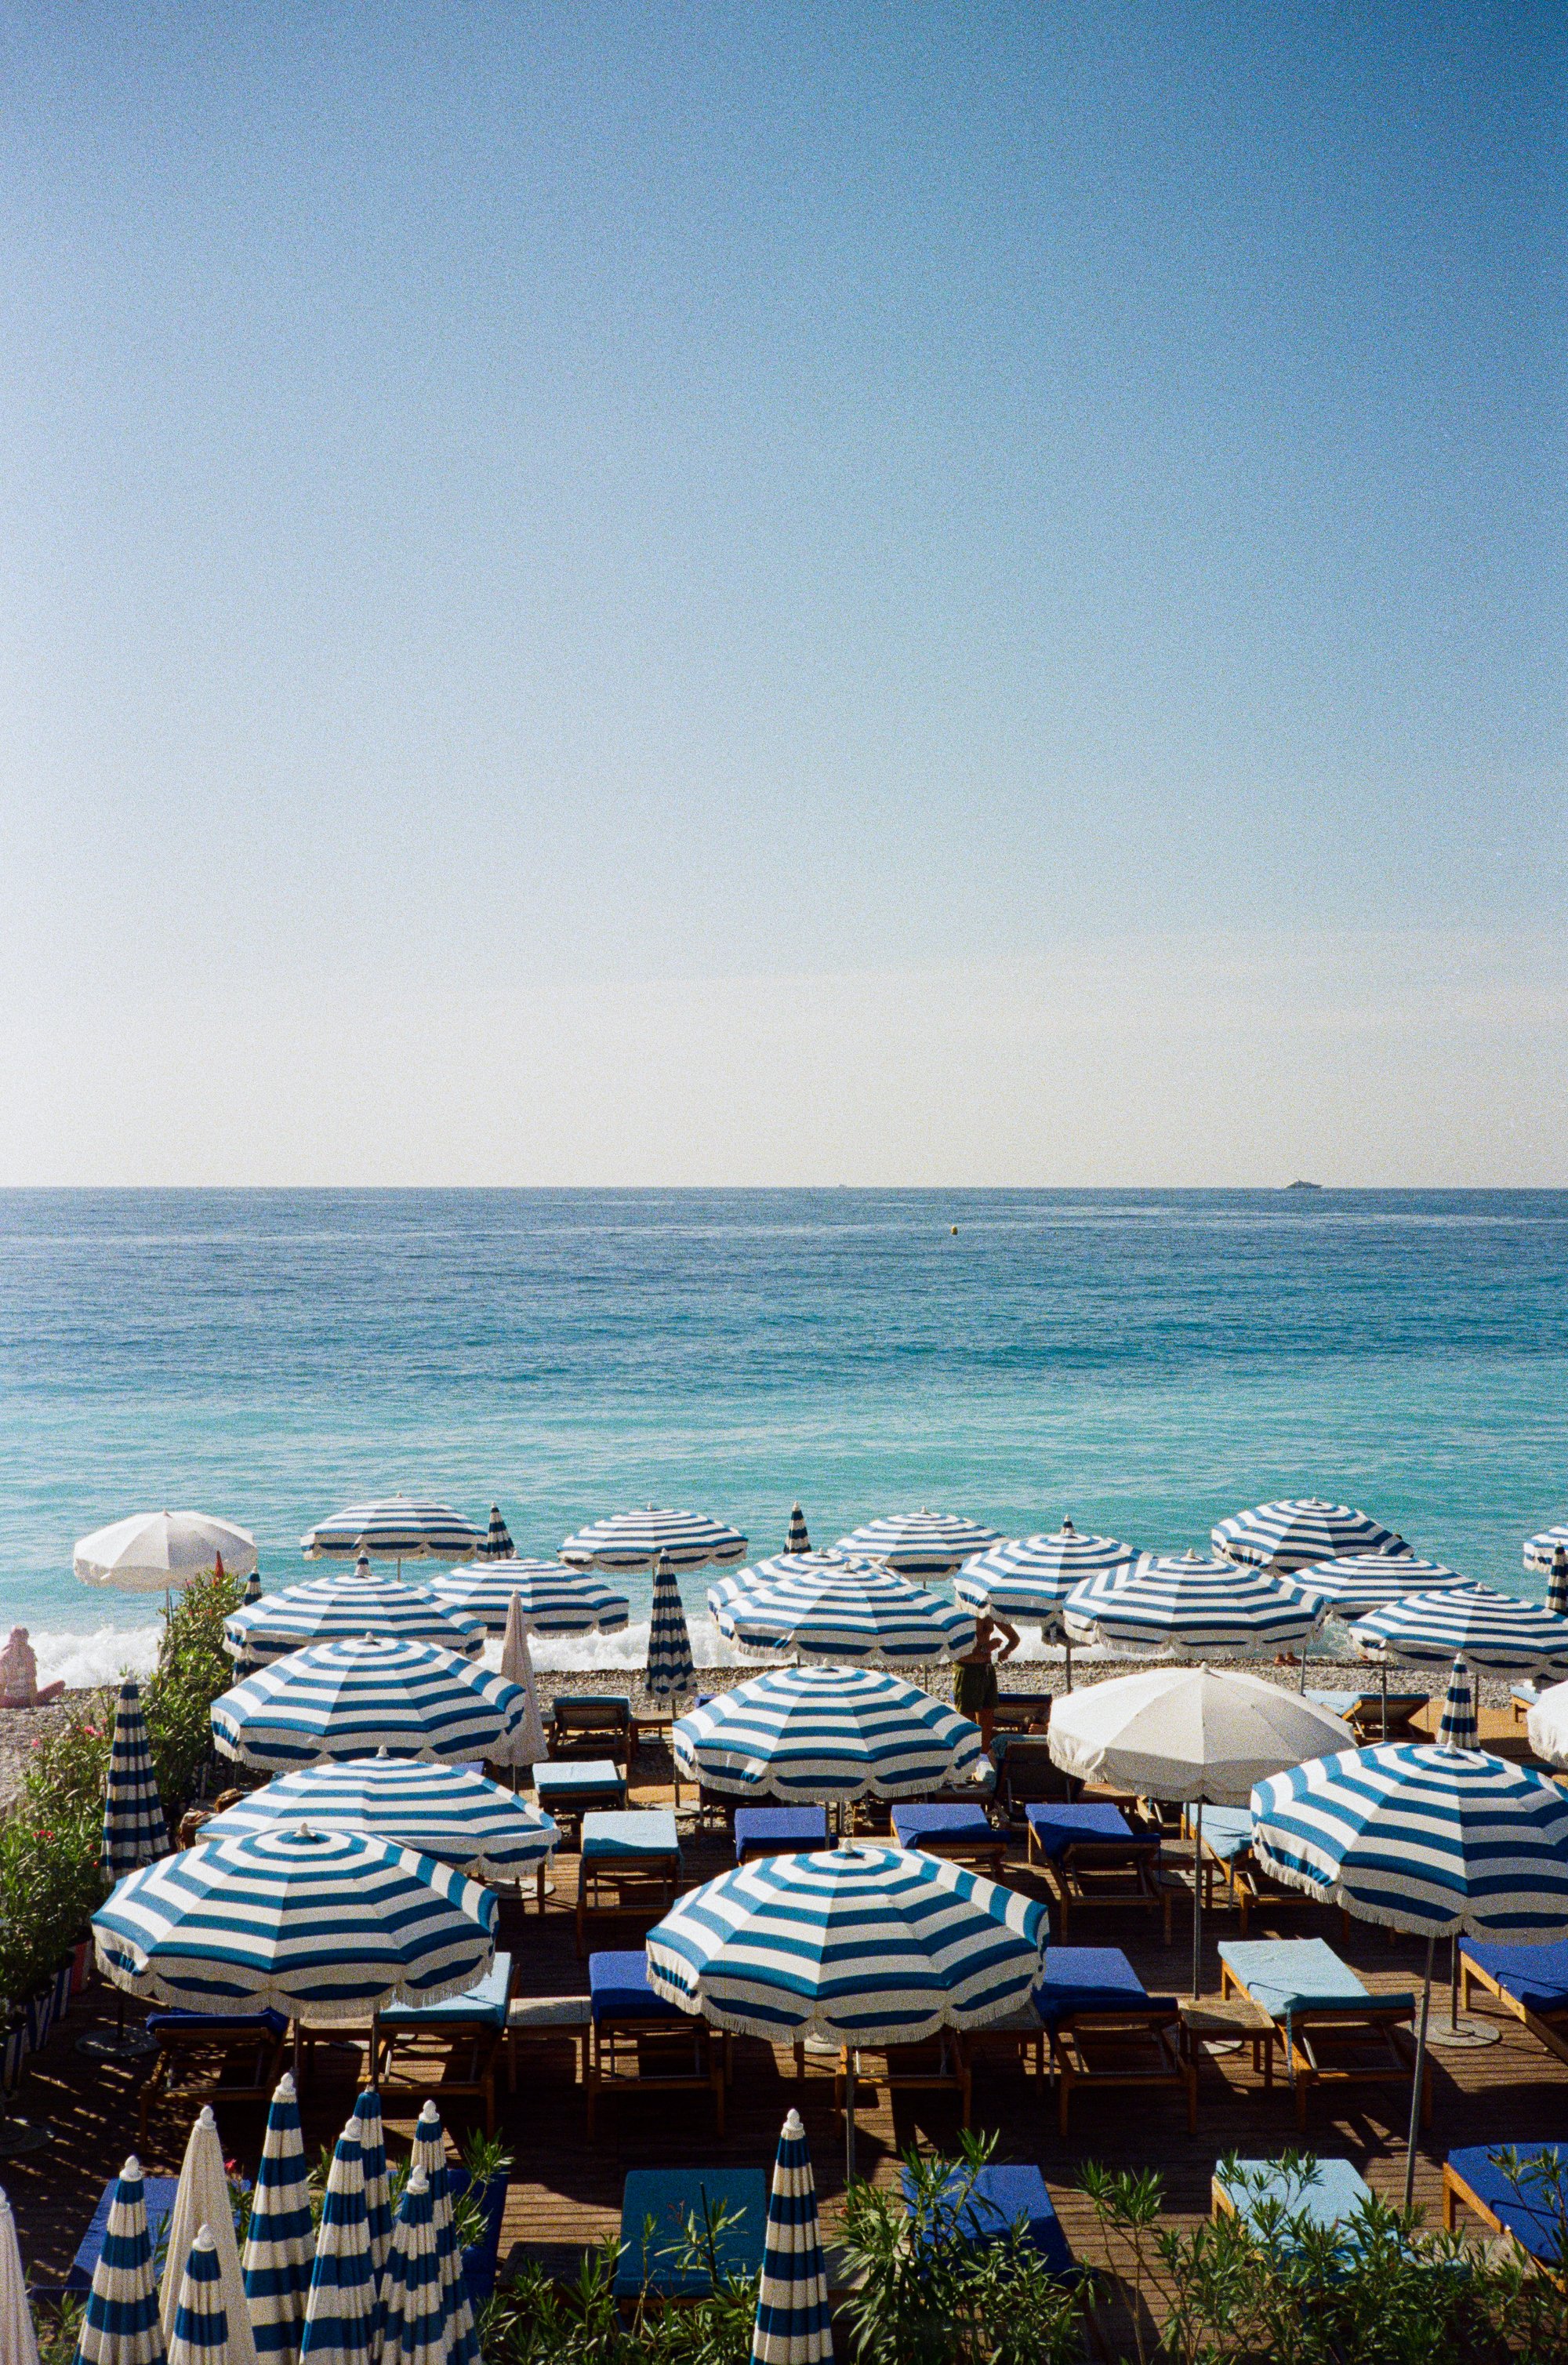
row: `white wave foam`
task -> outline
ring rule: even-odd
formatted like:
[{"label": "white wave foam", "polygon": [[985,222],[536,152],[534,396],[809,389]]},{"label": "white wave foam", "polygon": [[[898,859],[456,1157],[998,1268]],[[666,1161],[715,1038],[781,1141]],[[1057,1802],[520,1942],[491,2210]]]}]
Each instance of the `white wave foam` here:
[{"label": "white wave foam", "polygon": [[125,1675],[143,1676],[151,1673],[156,1662],[162,1624],[154,1623],[139,1626],[101,1625],[90,1631],[30,1629],[29,1639],[37,1658],[39,1684],[62,1680],[72,1689],[94,1687],[113,1683]]}]

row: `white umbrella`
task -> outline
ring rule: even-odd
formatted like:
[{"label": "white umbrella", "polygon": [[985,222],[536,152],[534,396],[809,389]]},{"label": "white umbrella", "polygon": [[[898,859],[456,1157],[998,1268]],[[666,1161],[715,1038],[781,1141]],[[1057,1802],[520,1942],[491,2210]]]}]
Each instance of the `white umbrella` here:
[{"label": "white umbrella", "polygon": [[1540,1694],[1527,1718],[1527,1733],[1530,1748],[1537,1755],[1555,1765],[1568,1765],[1568,1680],[1552,1686]]},{"label": "white umbrella", "polygon": [[160,2295],[160,2313],[166,2343],[173,2338],[186,2263],[201,2227],[208,2227],[216,2249],[222,2302],[228,2315],[230,2353],[234,2365],[256,2365],[256,2354],[220,2141],[211,2106],[204,2105],[191,2130],[169,2220],[165,2267]]},{"label": "white umbrella", "polygon": [[1201,1993],[1202,1804],[1245,1803],[1257,1781],[1302,1763],[1355,1744],[1347,1724],[1317,1704],[1259,1677],[1202,1665],[1162,1666],[1092,1686],[1054,1704],[1047,1733],[1052,1761],[1075,1777],[1128,1788],[1137,1794],[1195,1806],[1192,1993]]},{"label": "white umbrella", "polygon": [[504,1679],[522,1689],[527,1702],[518,1728],[500,1745],[503,1754],[492,1762],[527,1767],[546,1758],[547,1747],[521,1593],[512,1592],[502,1646],[500,1672]]},{"label": "white umbrella", "polygon": [[39,2353],[13,2215],[7,2195],[0,2189],[0,2357],[6,2365],[39,2365]]},{"label": "white umbrella", "polygon": [[248,1575],[257,1568],[257,1549],[252,1535],[225,1519],[192,1511],[163,1511],[129,1516],[78,1541],[73,1549],[73,1571],[78,1579],[91,1586],[137,1593],[156,1593],[182,1587],[219,1561],[230,1575]]}]

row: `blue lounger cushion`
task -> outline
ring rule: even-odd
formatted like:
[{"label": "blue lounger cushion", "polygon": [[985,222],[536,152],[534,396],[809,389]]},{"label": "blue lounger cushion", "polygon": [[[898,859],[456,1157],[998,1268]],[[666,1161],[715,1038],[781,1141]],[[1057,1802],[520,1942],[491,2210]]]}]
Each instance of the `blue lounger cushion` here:
[{"label": "blue lounger cushion", "polygon": [[1215,2174],[1215,2182],[1226,2194],[1237,2214],[1256,2230],[1260,2206],[1279,2202],[1292,2216],[1305,2216],[1316,2227],[1328,2230],[1350,2221],[1361,2205],[1372,2198],[1371,2187],[1349,2161],[1333,2158],[1313,2160],[1310,2180],[1300,2174],[1287,2175],[1277,2160],[1237,2162],[1246,2178],[1245,2184]]},{"label": "blue lounger cushion", "polygon": [[1219,1945],[1220,1959],[1260,2008],[1280,2020],[1302,2012],[1326,2010],[1412,2012],[1416,1999],[1407,1992],[1374,1995],[1326,1942],[1318,1939],[1224,1941]]},{"label": "blue lounger cushion", "polygon": [[645,1949],[597,1951],[588,1956],[588,1980],[592,2017],[597,2021],[608,2018],[672,2019],[684,2017],[676,2006],[655,1994],[649,1983]]},{"label": "blue lounger cushion", "polygon": [[1471,1961],[1495,1980],[1507,1996],[1523,2008],[1543,2017],[1568,2012],[1568,1941],[1522,1945],[1485,1943],[1464,1937],[1460,1941],[1462,1959]]},{"label": "blue lounger cushion", "polygon": [[[1075,2280],[1081,2272],[1059,2222],[1039,2169],[1036,2166],[987,2164],[974,2173],[956,2169],[945,2188],[954,2194],[955,2204],[967,2184],[969,2190],[959,2223],[963,2233],[975,2244],[1003,2242],[1017,2226],[1054,2276]],[[907,2167],[902,2172],[902,2193],[907,2207],[913,2199],[913,2182]]]},{"label": "blue lounger cushion", "polygon": [[1043,2023],[1049,2027],[1074,2012],[1114,2012],[1121,2010],[1141,2015],[1173,2012],[1178,2009],[1174,1997],[1149,1994],[1121,1948],[1050,1945],[1047,1951],[1041,1979],[1031,1999]]},{"label": "blue lounger cushion", "polygon": [[605,1812],[591,1812],[583,1818],[580,1853],[585,1862],[636,1861],[655,1858],[679,1857],[679,1838],[675,1814],[670,1810],[646,1809]]},{"label": "blue lounger cushion", "polygon": [[533,1768],[534,1788],[542,1806],[549,1797],[600,1793],[624,1799],[625,1780],[617,1765],[610,1761],[585,1760],[540,1761]]},{"label": "blue lounger cushion", "polygon": [[1563,2172],[1564,2189],[1568,2191],[1568,2144],[1532,2142],[1508,2146],[1489,2146],[1457,2149],[1449,2154],[1449,2166],[1533,2258],[1551,2265],[1565,2263],[1558,2258],[1559,2233],[1549,2191],[1527,2178],[1517,2181],[1497,2164],[1498,2152],[1512,2150],[1522,2161],[1554,2156]]},{"label": "blue lounger cushion", "polygon": [[278,2037],[286,2034],[289,2024],[287,2017],[269,2009],[252,2013],[207,2013],[173,2007],[148,2014],[145,2025],[155,2035],[165,2031],[178,2033],[200,2029],[216,2037],[265,2033]]},{"label": "blue lounger cushion", "polygon": [[1203,1811],[1202,1833],[1204,1848],[1220,1861],[1229,1862],[1246,1852],[1250,1845],[1253,1833],[1253,1819],[1249,1809],[1205,1805]]},{"label": "blue lounger cushion", "polygon": [[743,1861],[748,1847],[807,1852],[827,1848],[827,1819],[825,1808],[816,1804],[787,1807],[737,1809],[734,1819],[736,1862]]},{"label": "blue lounger cushion", "polygon": [[409,2027],[433,2023],[483,2025],[505,2028],[513,1960],[509,1953],[498,1952],[488,1971],[474,1987],[439,2004],[394,2003],[384,2007],[378,2017],[383,2027]]},{"label": "blue lounger cushion", "polygon": [[1059,1859],[1070,1847],[1080,1843],[1104,1844],[1117,1843],[1158,1852],[1159,1844],[1159,1835],[1135,1832],[1119,1808],[1106,1801],[1071,1804],[1029,1804],[1025,1812],[1037,1848],[1050,1860]]},{"label": "blue lounger cushion", "polygon": [[891,1827],[902,1845],[913,1848],[927,1837],[958,1838],[971,1836],[990,1840],[998,1836],[982,1806],[977,1803],[944,1802],[928,1804],[896,1803],[891,1810]]},{"label": "blue lounger cushion", "polygon": [[722,2214],[730,2221],[718,2235],[714,2246],[719,2272],[741,2279],[761,2272],[767,2239],[767,2180],[762,2169],[645,2169],[628,2171],[624,2183],[621,2234],[622,2246],[613,2286],[618,2297],[633,2297],[644,2288],[665,2298],[698,2295],[711,2289],[707,2270],[682,2272],[678,2255],[686,2244],[688,2220],[694,2218],[700,2229],[710,2215]]},{"label": "blue lounger cushion", "polygon": [[[52,2283],[35,2278],[32,2288],[43,2297],[85,2294],[91,2288],[93,2274],[104,2249],[110,2210],[119,2184],[117,2175],[105,2187],[62,2282]],[[146,2176],[143,2181],[143,2193],[150,2235],[155,2246],[172,2213],[178,2179]]]}]

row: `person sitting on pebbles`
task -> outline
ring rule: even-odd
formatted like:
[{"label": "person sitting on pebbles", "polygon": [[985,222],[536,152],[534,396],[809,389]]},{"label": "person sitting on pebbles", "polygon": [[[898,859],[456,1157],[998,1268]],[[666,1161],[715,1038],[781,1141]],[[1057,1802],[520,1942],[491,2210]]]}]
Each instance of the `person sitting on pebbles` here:
[{"label": "person sitting on pebbles", "polygon": [[66,1688],[62,1679],[40,1687],[38,1684],[36,1656],[31,1648],[26,1627],[13,1629],[4,1651],[0,1653],[0,1709],[31,1709],[50,1704],[62,1698]]}]

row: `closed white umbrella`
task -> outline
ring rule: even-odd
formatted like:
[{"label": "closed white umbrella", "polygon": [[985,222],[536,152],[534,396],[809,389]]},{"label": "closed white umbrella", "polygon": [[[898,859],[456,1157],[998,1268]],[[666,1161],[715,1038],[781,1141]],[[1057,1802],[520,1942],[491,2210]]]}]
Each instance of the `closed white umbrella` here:
[{"label": "closed white umbrella", "polygon": [[0,2358],[8,2365],[39,2365],[39,2353],[13,2214],[7,2195],[0,2189]]},{"label": "closed white umbrella", "polygon": [[524,1692],[526,1705],[516,1731],[500,1743],[503,1754],[493,1762],[529,1767],[547,1756],[547,1745],[521,1598],[514,1590],[502,1645],[500,1672],[504,1679]]},{"label": "closed white umbrella", "polygon": [[1049,1755],[1068,1774],[1195,1807],[1192,1983],[1194,1998],[1201,1992],[1203,1803],[1244,1803],[1257,1781],[1303,1762],[1353,1745],[1355,1736],[1343,1721],[1316,1703],[1260,1678],[1200,1664],[1159,1667],[1092,1686],[1054,1705],[1048,1731]]},{"label": "closed white umbrella", "polygon": [[1540,1694],[1527,1718],[1527,1734],[1531,1750],[1539,1756],[1555,1765],[1568,1765],[1568,1680],[1554,1685]]},{"label": "closed white umbrella", "polygon": [[192,1511],[132,1514],[78,1541],[73,1549],[73,1572],[79,1580],[91,1586],[137,1593],[158,1593],[180,1588],[220,1561],[230,1575],[248,1575],[257,1568],[257,1548],[251,1533],[223,1519]]},{"label": "closed white umbrella", "polygon": [[191,2130],[169,2220],[166,2260],[160,2297],[160,2312],[166,2342],[173,2340],[187,2260],[201,2227],[208,2228],[217,2258],[217,2281],[229,2322],[229,2353],[235,2365],[256,2365],[256,2354],[220,2142],[211,2106],[204,2105]]}]

